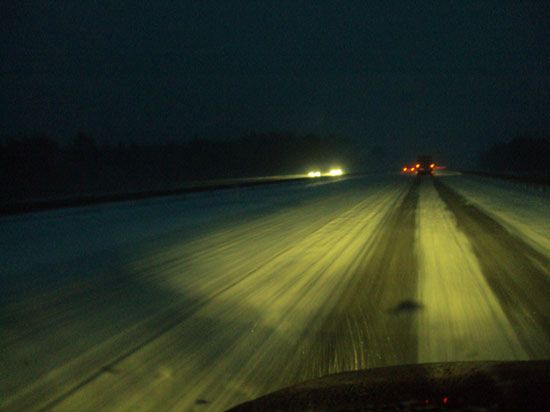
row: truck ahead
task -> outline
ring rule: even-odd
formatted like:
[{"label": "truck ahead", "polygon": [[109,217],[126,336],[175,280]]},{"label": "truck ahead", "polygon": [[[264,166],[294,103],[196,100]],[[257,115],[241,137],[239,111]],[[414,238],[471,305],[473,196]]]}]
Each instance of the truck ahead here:
[{"label": "truck ahead", "polygon": [[415,167],[417,174],[432,174],[435,167],[435,163],[434,163],[431,155],[419,155]]}]

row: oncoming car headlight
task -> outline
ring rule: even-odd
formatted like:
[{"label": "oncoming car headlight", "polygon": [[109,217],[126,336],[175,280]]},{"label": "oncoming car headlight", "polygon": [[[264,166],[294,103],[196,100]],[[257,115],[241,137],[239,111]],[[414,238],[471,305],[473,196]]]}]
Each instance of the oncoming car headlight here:
[{"label": "oncoming car headlight", "polygon": [[319,177],[321,176],[321,172],[319,171],[311,171],[309,172],[308,173],[308,177]]},{"label": "oncoming car headlight", "polygon": [[331,169],[328,173],[329,176],[339,176],[343,175],[343,173],[342,169],[338,169],[340,168],[336,169]]}]

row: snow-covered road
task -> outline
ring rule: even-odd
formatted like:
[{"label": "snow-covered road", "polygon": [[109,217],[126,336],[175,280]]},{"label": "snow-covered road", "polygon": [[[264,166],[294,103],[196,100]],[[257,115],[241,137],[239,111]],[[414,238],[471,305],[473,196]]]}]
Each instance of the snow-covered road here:
[{"label": "snow-covered road", "polygon": [[292,183],[23,215],[0,219],[1,299],[1,410],[221,410],[301,380],[346,370],[432,361],[540,359],[549,358],[550,193],[505,182],[450,174],[418,179],[407,176],[371,176]]}]

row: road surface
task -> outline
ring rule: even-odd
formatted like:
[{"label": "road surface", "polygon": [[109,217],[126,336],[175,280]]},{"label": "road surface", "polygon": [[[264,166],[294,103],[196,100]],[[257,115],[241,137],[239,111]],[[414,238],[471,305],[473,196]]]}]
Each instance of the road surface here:
[{"label": "road surface", "polygon": [[371,176],[284,184],[112,205],[54,211],[0,219],[0,242],[3,264],[1,306],[1,411],[189,410],[194,411],[220,410],[303,380],[341,371],[411,363],[445,361],[547,359],[550,355],[549,337],[550,233],[549,227],[550,195],[544,191],[449,174],[435,177]]}]

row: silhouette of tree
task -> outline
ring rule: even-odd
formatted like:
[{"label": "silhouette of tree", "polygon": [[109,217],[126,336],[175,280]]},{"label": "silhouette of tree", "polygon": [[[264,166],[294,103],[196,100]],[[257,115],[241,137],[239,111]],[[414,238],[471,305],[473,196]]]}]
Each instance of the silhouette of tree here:
[{"label": "silhouette of tree", "polygon": [[223,139],[211,139],[195,136],[190,140],[179,142],[173,140],[163,144],[147,145],[120,143],[113,145],[104,144],[100,145],[88,134],[80,131],[64,150],[54,140],[45,136],[36,136],[10,140],[0,147],[0,182],[3,186],[2,199],[24,198],[109,191],[146,190],[184,184],[189,180],[304,173],[311,166],[328,167],[337,159],[353,159],[354,149],[350,142],[336,136],[324,137],[314,134],[298,136],[290,132],[277,132],[265,133],[255,131],[238,137]]},{"label": "silhouette of tree", "polygon": [[513,139],[507,142],[496,143],[480,153],[480,161],[482,169],[500,172],[510,172],[528,174],[546,174],[550,173],[550,141],[550,137],[537,138],[526,136],[521,136]]}]

